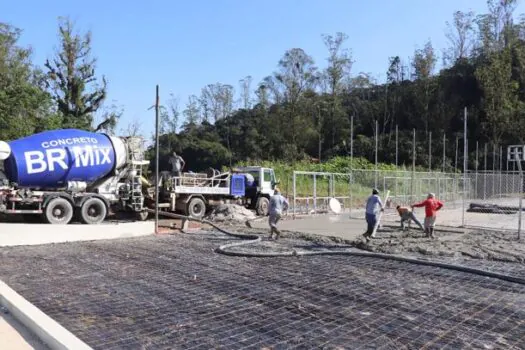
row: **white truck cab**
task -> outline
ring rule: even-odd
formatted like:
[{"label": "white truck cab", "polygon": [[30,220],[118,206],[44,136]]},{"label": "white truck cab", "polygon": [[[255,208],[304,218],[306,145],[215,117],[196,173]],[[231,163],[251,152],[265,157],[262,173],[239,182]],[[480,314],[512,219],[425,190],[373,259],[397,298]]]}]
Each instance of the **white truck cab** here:
[{"label": "white truck cab", "polygon": [[236,170],[242,173],[248,173],[252,175],[254,179],[254,185],[246,189],[246,195],[249,207],[256,210],[258,215],[268,215],[269,203],[269,199],[274,193],[274,188],[280,182],[276,179],[274,170],[272,168],[268,168],[256,166],[248,166],[244,167],[237,167]]}]

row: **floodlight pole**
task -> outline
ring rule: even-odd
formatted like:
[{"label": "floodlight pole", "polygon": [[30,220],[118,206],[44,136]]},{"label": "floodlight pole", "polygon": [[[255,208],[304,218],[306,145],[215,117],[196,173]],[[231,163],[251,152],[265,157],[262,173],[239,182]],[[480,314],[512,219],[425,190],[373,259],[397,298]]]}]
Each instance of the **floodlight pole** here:
[{"label": "floodlight pole", "polygon": [[519,203],[518,224],[518,240],[520,240],[521,233],[522,213],[522,208],[523,186],[523,176],[522,167],[521,163],[523,155],[523,147],[521,151],[516,152],[515,156],[517,163],[520,176],[519,197]]},{"label": "floodlight pole", "polygon": [[156,89],[155,112],[155,234],[159,234],[159,85],[156,85]]}]

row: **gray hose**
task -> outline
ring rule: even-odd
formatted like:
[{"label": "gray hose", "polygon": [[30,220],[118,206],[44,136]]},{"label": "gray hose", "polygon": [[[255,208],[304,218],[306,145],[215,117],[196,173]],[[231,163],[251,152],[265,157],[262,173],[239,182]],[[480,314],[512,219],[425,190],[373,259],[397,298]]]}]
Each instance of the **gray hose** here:
[{"label": "gray hose", "polygon": [[[387,260],[392,260],[420,265],[436,267],[479,275],[481,276],[495,278],[506,281],[525,285],[525,278],[507,275],[464,266],[433,261],[428,261],[405,257],[387,254],[361,251],[335,250],[328,251],[304,252],[294,250],[281,252],[260,252],[246,253],[229,251],[228,248],[238,246],[249,245],[261,242],[261,236],[253,234],[243,234],[231,232],[207,220],[194,218],[193,217],[159,211],[159,215],[179,219],[194,221],[209,225],[221,232],[227,235],[249,241],[244,241],[225,244],[218,247],[215,251],[218,253],[230,256],[243,257],[276,257],[299,256],[332,255],[348,255],[352,256],[376,258]],[[147,209],[148,212],[155,213],[153,209]]]}]

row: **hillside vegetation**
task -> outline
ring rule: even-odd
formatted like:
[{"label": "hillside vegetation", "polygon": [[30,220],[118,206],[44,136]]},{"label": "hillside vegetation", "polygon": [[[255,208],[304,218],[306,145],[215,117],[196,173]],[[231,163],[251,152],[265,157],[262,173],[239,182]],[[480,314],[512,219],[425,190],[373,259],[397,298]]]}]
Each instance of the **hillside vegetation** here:
[{"label": "hillside vegetation", "polygon": [[[376,134],[380,167],[395,163],[396,138],[399,146],[398,165],[411,167],[412,161],[412,141],[414,129],[416,134],[415,163],[423,168],[442,169],[443,135],[446,143],[445,172],[454,171],[462,161],[463,113],[466,106],[468,113],[468,167],[475,168],[476,143],[481,157],[487,156],[487,164],[499,164],[499,146],[525,143],[522,131],[525,125],[525,21],[514,11],[519,0],[488,0],[486,13],[456,11],[444,25],[449,45],[443,49],[434,47],[431,40],[420,45],[409,60],[401,59],[407,54],[394,52],[385,61],[386,81],[377,81],[372,74],[353,71],[353,63],[365,54],[351,51],[352,36],[341,32],[322,35],[311,40],[322,40],[326,48],[326,60],[315,62],[304,48],[292,47],[276,59],[276,69],[260,82],[253,82],[249,75],[232,85],[226,82],[212,82],[182,102],[164,97],[161,108],[161,170],[167,167],[167,157],[173,150],[184,156],[189,170],[200,171],[209,167],[220,168],[245,162],[253,164],[271,164],[281,173],[297,170],[343,171],[348,168],[347,157],[352,153],[356,158],[354,167],[370,167],[375,158]],[[128,112],[107,104],[107,80],[98,72],[95,56],[90,50],[94,39],[90,32],[78,34],[69,18],[60,18],[58,26],[58,49],[46,62],[32,62],[31,49],[20,45],[21,28],[0,22],[0,139],[11,140],[45,130],[60,128],[75,128],[116,133],[120,116]],[[144,121],[120,127],[122,134],[140,134]],[[152,160],[154,152],[150,149],[147,156]],[[428,156],[430,145],[433,162]]]}]

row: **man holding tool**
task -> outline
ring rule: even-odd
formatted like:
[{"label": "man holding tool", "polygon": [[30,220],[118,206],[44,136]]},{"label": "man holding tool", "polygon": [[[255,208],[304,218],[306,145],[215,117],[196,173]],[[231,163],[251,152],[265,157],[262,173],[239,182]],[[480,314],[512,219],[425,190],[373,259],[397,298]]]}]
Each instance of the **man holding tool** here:
[{"label": "man holding tool", "polygon": [[434,230],[436,218],[437,211],[438,211],[443,207],[443,203],[435,198],[435,193],[429,193],[426,200],[419,203],[413,204],[412,207],[425,207],[425,213],[424,226],[425,232],[427,237],[434,238]]},{"label": "man holding tool", "polygon": [[396,209],[401,219],[401,228],[403,231],[410,226],[410,222],[411,220],[415,222],[421,229],[421,230],[426,231],[421,223],[415,216],[412,209],[409,207],[397,205]]},{"label": "man holding tool", "polygon": [[274,195],[270,197],[269,208],[269,217],[270,233],[269,240],[273,239],[274,232],[276,235],[276,239],[278,239],[281,233],[278,229],[277,226],[278,221],[282,218],[282,212],[287,210],[289,206],[287,199],[281,195],[279,188],[275,187],[274,190]]},{"label": "man holding tool", "polygon": [[374,232],[374,229],[377,222],[379,212],[384,211],[383,204],[379,195],[379,191],[375,187],[372,191],[372,195],[367,199],[366,206],[366,213],[367,231],[363,235],[367,240],[371,237]]}]

